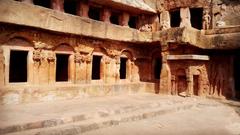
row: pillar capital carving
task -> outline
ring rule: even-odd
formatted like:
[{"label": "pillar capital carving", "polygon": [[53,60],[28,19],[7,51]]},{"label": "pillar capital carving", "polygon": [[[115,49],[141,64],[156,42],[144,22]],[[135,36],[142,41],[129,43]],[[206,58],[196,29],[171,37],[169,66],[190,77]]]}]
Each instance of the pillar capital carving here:
[{"label": "pillar capital carving", "polygon": [[[40,41],[33,41],[34,45],[34,48],[37,49],[42,49],[46,47],[47,46],[46,43],[44,43]],[[37,35],[36,34],[36,36],[37,36]]]},{"label": "pillar capital carving", "polygon": [[121,55],[121,51],[109,49],[105,48],[107,53],[110,57],[119,57]]},{"label": "pillar capital carving", "polygon": [[93,58],[89,55],[85,55],[87,56],[83,57],[84,61],[86,61],[86,63],[91,63],[92,59]]},{"label": "pillar capital carving", "polygon": [[47,56],[47,60],[50,62],[55,62],[56,57],[55,59],[55,53],[53,51],[49,51],[51,52],[48,52]]},{"label": "pillar capital carving", "polygon": [[34,50],[33,53],[33,58],[34,62],[42,62],[40,61],[44,58],[42,53],[42,49],[38,48]]}]

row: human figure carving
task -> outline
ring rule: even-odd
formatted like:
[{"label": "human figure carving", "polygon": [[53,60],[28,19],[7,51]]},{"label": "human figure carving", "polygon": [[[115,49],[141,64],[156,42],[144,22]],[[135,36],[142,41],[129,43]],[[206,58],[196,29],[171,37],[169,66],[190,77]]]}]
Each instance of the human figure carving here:
[{"label": "human figure carving", "polygon": [[226,25],[226,24],[223,19],[225,15],[226,7],[225,3],[224,5],[223,3],[220,8],[219,17],[218,21],[216,23],[217,28],[218,27],[222,27]]},{"label": "human figure carving", "polygon": [[203,28],[204,30],[208,30],[210,26],[211,16],[210,17],[209,12],[207,9],[204,13],[202,20],[203,22]]}]

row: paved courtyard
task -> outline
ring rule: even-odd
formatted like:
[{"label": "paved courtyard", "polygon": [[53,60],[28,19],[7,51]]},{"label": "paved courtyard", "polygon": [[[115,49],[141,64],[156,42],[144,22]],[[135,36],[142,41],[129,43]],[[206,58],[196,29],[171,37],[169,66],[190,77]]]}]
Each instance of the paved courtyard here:
[{"label": "paved courtyard", "polygon": [[209,134],[240,135],[240,117],[237,111],[239,108],[239,102],[216,101],[197,97],[191,97],[185,98],[176,96],[172,96],[149,94],[137,94],[135,95],[123,95],[112,97],[97,97],[53,102],[37,103],[18,105],[10,105],[0,106],[0,134],[17,135],[76,135],[80,134],[93,135],[120,135],[124,134],[135,135],[139,135],[178,134],[187,134],[191,135],[196,134]]}]

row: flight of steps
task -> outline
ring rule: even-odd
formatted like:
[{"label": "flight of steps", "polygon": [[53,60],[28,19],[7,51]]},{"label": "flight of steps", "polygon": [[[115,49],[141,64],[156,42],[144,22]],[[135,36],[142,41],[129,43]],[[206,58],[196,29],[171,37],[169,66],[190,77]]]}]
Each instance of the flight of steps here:
[{"label": "flight of steps", "polygon": [[4,127],[0,127],[0,134],[13,135],[76,135],[93,130],[118,125],[125,122],[129,122],[134,121],[150,118],[157,117],[157,116],[175,112],[181,110],[189,109],[196,105],[196,102],[192,100],[192,101],[187,100],[185,101],[177,101],[161,102],[147,103],[136,105],[128,105],[122,106],[116,109],[104,109],[93,113],[89,113],[76,115],[69,117],[57,118],[45,120],[26,123],[15,125]]}]

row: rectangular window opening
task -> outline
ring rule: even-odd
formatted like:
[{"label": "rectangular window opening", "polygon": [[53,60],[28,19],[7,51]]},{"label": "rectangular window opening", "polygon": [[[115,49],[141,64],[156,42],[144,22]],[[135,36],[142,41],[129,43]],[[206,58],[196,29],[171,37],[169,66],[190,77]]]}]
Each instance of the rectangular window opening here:
[{"label": "rectangular window opening", "polygon": [[130,16],[129,23],[128,23],[130,28],[132,28],[136,29],[137,19],[137,17],[135,16]]},{"label": "rectangular window opening", "polygon": [[178,9],[170,12],[171,20],[171,27],[179,27],[181,22],[180,11],[180,9]]},{"label": "rectangular window opening", "polygon": [[112,12],[112,14],[110,18],[110,22],[113,24],[119,25],[119,20],[120,14],[118,13]]},{"label": "rectangular window opening", "polygon": [[203,12],[203,8],[192,8],[190,9],[191,17],[191,23],[192,27],[193,27],[200,30],[202,29],[202,20]]},{"label": "rectangular window opening", "polygon": [[68,75],[69,77],[68,72],[69,58],[69,54],[56,54],[56,60],[57,58],[56,63],[56,80],[57,82],[68,81]]},{"label": "rectangular window opening", "polygon": [[127,63],[127,58],[120,58],[120,79],[126,79],[126,75]]},{"label": "rectangular window opening", "polygon": [[101,79],[100,75],[101,69],[100,71],[101,67],[101,62],[102,56],[99,56],[93,55],[92,66],[92,80],[100,80]]},{"label": "rectangular window opening", "polygon": [[77,14],[77,7],[76,4],[77,6],[77,1],[71,0],[73,1],[65,0],[64,3],[64,10],[65,12],[70,14],[75,15]]},{"label": "rectangular window opening", "polygon": [[37,5],[48,8],[51,8],[51,2],[50,4],[51,0],[33,0],[34,5]]},{"label": "rectangular window opening", "polygon": [[10,53],[10,68],[9,73],[10,71],[9,76],[9,82],[27,82],[27,61],[28,51],[19,51],[11,50]]},{"label": "rectangular window opening", "polygon": [[88,14],[89,18],[96,20],[100,21],[98,20],[100,20],[100,16],[101,8],[91,6],[90,5]]}]

